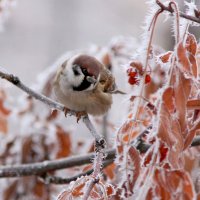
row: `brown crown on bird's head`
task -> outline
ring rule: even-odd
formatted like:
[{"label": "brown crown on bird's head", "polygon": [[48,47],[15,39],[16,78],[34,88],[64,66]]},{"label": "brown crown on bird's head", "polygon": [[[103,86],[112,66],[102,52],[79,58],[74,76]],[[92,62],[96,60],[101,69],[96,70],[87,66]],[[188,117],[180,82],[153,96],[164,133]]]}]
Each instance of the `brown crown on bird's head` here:
[{"label": "brown crown on bird's head", "polygon": [[102,64],[95,58],[87,55],[82,55],[78,56],[73,62],[73,65],[77,65],[84,69],[86,69],[88,73],[88,75],[93,76],[97,79],[99,75],[102,68]]}]

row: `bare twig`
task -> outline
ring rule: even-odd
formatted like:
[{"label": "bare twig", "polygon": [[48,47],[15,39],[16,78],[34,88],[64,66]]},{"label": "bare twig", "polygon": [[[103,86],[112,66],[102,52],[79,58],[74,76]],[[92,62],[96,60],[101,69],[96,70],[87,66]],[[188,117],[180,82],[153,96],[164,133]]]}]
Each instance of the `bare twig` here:
[{"label": "bare twig", "polygon": [[[200,23],[200,18],[198,17],[193,16],[185,14],[186,13],[179,13],[180,18],[181,17],[197,23]],[[163,11],[167,11],[171,13],[174,13],[174,11],[170,4],[167,6],[166,6],[158,0],[156,0],[157,5],[160,6],[160,7]]]},{"label": "bare twig", "polygon": [[[56,176],[52,176],[47,173],[46,174],[41,176],[42,180],[43,179],[46,184],[66,184],[72,182],[70,181],[74,181],[83,176],[91,175],[92,174],[94,170],[92,169],[89,170],[85,172],[81,173],[80,173],[74,176],[67,178],[60,177]],[[103,164],[102,169],[113,163],[113,159],[109,159],[111,160],[107,160],[103,162]]]},{"label": "bare twig", "polygon": [[[3,72],[0,71],[0,77],[4,79],[5,79],[13,84],[28,94],[32,97],[33,97],[38,100],[46,104],[52,108],[62,111],[64,111],[65,107],[65,106],[57,102],[56,102],[49,98],[43,95],[36,92],[25,85],[24,85],[18,77],[13,75],[14,74],[10,74]],[[75,113],[74,111],[70,111],[69,114],[71,115],[75,115]]]}]

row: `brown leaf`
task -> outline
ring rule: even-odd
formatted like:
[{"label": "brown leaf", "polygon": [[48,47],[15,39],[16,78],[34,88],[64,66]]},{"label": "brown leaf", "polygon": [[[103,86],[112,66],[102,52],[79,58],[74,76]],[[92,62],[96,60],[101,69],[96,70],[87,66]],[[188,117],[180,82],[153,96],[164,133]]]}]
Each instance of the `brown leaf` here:
[{"label": "brown leaf", "polygon": [[169,60],[172,54],[172,51],[169,51],[159,56],[159,59],[164,63],[170,62],[169,61]]},{"label": "brown leaf", "polygon": [[109,179],[113,180],[116,174],[115,175],[115,170],[116,166],[115,163],[113,163],[109,165],[105,168],[104,168],[103,172],[104,170],[105,175],[109,177]]},{"label": "brown leaf", "polygon": [[195,195],[194,192],[193,184],[188,173],[182,170],[174,170],[156,169],[155,174],[155,182],[157,189],[157,190],[161,191],[158,197],[159,197],[162,199],[166,199],[166,197],[171,197],[167,199],[173,199],[173,197],[176,193],[176,199],[188,200],[193,199]]},{"label": "brown leaf", "polygon": [[133,167],[132,170],[131,172],[130,170],[130,177],[129,175],[128,180],[129,188],[130,192],[133,192],[133,188],[137,179],[140,174],[141,166],[141,160],[139,152],[137,151],[132,145],[129,149],[128,153],[130,158],[132,162],[132,164],[128,166],[131,167],[129,168]]},{"label": "brown leaf", "polygon": [[191,64],[191,66],[192,72],[195,78],[197,78],[198,72],[198,68],[196,58],[194,55],[190,54],[189,55],[189,60]]},{"label": "brown leaf", "polygon": [[179,64],[180,62],[181,66],[180,66],[184,71],[191,72],[190,68],[190,64],[189,59],[188,59],[186,50],[183,45],[183,42],[181,42],[178,44],[177,51],[177,60]]},{"label": "brown leaf", "polygon": [[133,61],[130,63],[130,67],[131,65],[132,67],[137,69],[140,75],[143,75],[143,66],[141,62],[137,61]]},{"label": "brown leaf", "polygon": [[169,112],[170,113],[174,113],[175,109],[174,100],[174,91],[172,87],[167,87],[169,88],[166,88],[163,94],[163,97],[162,97],[166,107]]},{"label": "brown leaf", "polygon": [[45,185],[45,184],[40,181],[36,181],[34,185],[33,192],[34,196],[39,197],[41,198],[39,199],[43,199],[47,194],[47,189]]},{"label": "brown leaf", "polygon": [[200,99],[190,99],[192,100],[188,100],[187,103],[187,109],[193,110],[197,109],[200,110]]},{"label": "brown leaf", "polygon": [[56,158],[60,158],[68,156],[71,154],[71,139],[69,133],[65,132],[60,126],[57,126],[57,135],[59,150],[58,150]]},{"label": "brown leaf", "polygon": [[190,130],[185,139],[184,145],[184,149],[188,148],[191,144],[196,134],[196,131],[200,129],[200,120],[198,120],[195,124]]},{"label": "brown leaf", "polygon": [[161,104],[160,115],[160,119],[159,123],[158,132],[157,136],[161,139],[161,141],[165,142],[169,148],[169,152],[168,157],[170,164],[175,168],[181,167],[180,166],[181,163],[179,161],[180,153],[182,152],[183,148],[183,137],[181,131],[180,126],[177,120],[172,117],[166,107],[163,100],[163,103]]},{"label": "brown leaf", "polygon": [[8,131],[8,122],[6,118],[4,117],[6,116],[2,116],[0,113],[0,133],[2,133],[6,134]]},{"label": "brown leaf", "polygon": [[58,111],[56,110],[50,111],[50,113],[47,117],[47,120],[50,121],[56,119],[58,115]]},{"label": "brown leaf", "polygon": [[107,196],[109,197],[113,195],[114,195],[115,191],[112,185],[107,185],[106,188]]},{"label": "brown leaf", "polygon": [[102,58],[102,63],[110,70],[112,67],[111,59],[109,53],[106,53]]},{"label": "brown leaf", "polygon": [[197,51],[197,43],[196,39],[194,35],[190,33],[188,33],[186,41],[186,45],[185,46],[187,51],[191,53],[191,54],[195,56],[195,55]]},{"label": "brown leaf", "polygon": [[179,121],[182,133],[184,134],[187,129],[186,112],[186,106],[188,99],[189,96],[191,91],[191,80],[185,77],[183,72],[181,72],[179,68],[176,68],[176,72],[175,70],[176,76],[177,76],[176,81],[174,84],[174,93],[176,109],[177,117]]},{"label": "brown leaf", "polygon": [[3,199],[6,200],[14,199],[16,196],[16,190],[18,182],[16,179],[15,181],[14,181],[10,184],[9,184],[3,194]]},{"label": "brown leaf", "polygon": [[82,194],[83,196],[83,192],[82,189],[84,188],[85,184],[86,183],[83,183],[79,185],[74,188],[72,192],[72,196],[77,197],[81,196]]}]

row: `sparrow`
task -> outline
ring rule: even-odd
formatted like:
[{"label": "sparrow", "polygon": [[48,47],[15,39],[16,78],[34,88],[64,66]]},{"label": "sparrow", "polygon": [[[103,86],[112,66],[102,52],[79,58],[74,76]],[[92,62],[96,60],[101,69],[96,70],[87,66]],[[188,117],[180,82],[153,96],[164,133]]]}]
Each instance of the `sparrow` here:
[{"label": "sparrow", "polygon": [[109,110],[112,104],[112,93],[124,93],[116,89],[115,79],[109,70],[99,61],[94,57],[87,55],[83,54],[79,54],[71,57],[71,58],[63,62],[57,71],[53,85],[53,89],[55,96],[59,102],[66,106],[65,113],[66,115],[68,110],[76,111],[80,115],[90,114],[95,116],[104,114]]}]

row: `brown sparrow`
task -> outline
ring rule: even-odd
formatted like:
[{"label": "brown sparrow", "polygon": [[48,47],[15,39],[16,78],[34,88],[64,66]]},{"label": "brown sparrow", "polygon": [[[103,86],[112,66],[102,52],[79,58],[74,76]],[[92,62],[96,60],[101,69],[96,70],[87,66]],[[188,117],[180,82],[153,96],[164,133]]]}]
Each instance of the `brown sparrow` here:
[{"label": "brown sparrow", "polygon": [[110,71],[101,63],[95,58],[91,56],[80,54],[82,55],[77,55],[64,62],[58,70],[54,81],[53,86],[54,93],[58,101],[65,105],[68,109],[79,112],[86,113],[93,115],[99,115],[103,114],[107,112],[111,106],[112,102],[112,93],[123,93],[115,89],[116,87],[115,80]]}]

